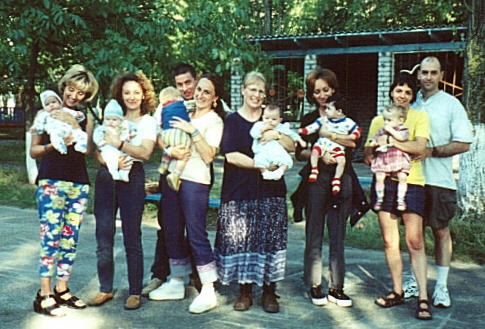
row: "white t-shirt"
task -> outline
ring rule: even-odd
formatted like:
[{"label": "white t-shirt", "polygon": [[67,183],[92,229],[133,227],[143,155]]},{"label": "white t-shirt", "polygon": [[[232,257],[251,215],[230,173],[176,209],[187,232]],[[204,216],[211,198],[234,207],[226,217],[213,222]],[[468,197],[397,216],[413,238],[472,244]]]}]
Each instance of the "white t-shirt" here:
[{"label": "white t-shirt", "polygon": [[[205,140],[208,145],[218,148],[222,139],[223,125],[223,120],[213,111],[211,111],[201,117],[197,118],[191,118],[191,122]],[[181,176],[182,179],[202,184],[209,185],[211,180],[210,173],[210,164],[205,163],[196,149],[194,143],[191,144],[191,155]],[[172,171],[175,164],[173,161],[169,169]]]},{"label": "white t-shirt", "polygon": [[[136,136],[129,143],[134,146],[139,146],[142,144],[142,140],[147,139],[156,142],[157,134],[157,125],[156,120],[151,116],[145,113],[138,122],[132,122],[136,128]],[[140,159],[134,158],[135,161],[139,161],[144,162]]]},{"label": "white t-shirt", "polygon": [[[460,101],[453,96],[441,90],[424,101],[421,91],[418,92],[416,101],[411,107],[418,110],[424,110],[429,115],[430,129],[430,138],[428,143],[428,147],[434,147],[448,144],[451,142],[458,142],[471,143],[473,137],[472,132],[472,128],[464,108]],[[430,157],[423,160],[423,167],[427,186],[428,185],[436,186],[456,190],[456,183],[453,175],[452,162],[452,157]]]}]

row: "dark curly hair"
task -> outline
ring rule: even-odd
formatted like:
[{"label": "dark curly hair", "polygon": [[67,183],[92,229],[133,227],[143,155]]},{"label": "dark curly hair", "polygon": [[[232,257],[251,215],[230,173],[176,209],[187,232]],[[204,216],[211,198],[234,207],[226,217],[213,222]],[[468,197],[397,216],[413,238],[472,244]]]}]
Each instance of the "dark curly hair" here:
[{"label": "dark curly hair", "polygon": [[136,73],[132,72],[126,72],[122,73],[115,78],[110,87],[111,97],[117,100],[123,110],[123,113],[126,114],[126,106],[123,100],[122,95],[122,90],[123,86],[126,82],[133,81],[137,82],[141,86],[143,93],[143,98],[141,106],[141,113],[142,115],[151,113],[157,106],[157,102],[155,97],[154,88],[150,80],[140,70]]},{"label": "dark curly hair", "polygon": [[315,82],[320,79],[325,80],[330,87],[336,92],[338,88],[338,81],[335,73],[329,69],[325,69],[319,68],[310,72],[307,76],[305,80],[306,88],[306,98],[310,104],[317,105],[317,103],[313,95],[315,87]]}]

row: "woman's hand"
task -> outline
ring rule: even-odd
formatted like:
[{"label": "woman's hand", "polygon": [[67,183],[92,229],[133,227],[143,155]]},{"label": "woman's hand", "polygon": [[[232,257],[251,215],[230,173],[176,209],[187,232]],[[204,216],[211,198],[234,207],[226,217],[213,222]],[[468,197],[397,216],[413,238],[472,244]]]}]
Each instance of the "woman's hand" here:
[{"label": "woman's hand", "polygon": [[111,129],[106,129],[104,133],[104,140],[106,143],[107,144],[111,145],[117,148],[120,147],[121,141],[118,134],[114,131]]},{"label": "woman's hand", "polygon": [[322,161],[327,165],[333,165],[337,163],[336,159],[332,156],[338,152],[325,152],[322,157]]},{"label": "woman's hand", "polygon": [[263,132],[260,139],[259,138],[259,142],[263,145],[268,142],[272,140],[279,140],[282,134],[274,129],[270,129]]},{"label": "woman's hand", "polygon": [[191,135],[195,132],[196,128],[189,122],[184,120],[179,117],[174,117],[173,120],[169,121],[171,127],[183,130],[185,132]]},{"label": "woman's hand", "polygon": [[73,138],[72,132],[69,132],[63,139],[64,142],[66,146],[68,146],[72,145],[74,141],[74,136]]},{"label": "woman's hand", "polygon": [[127,170],[131,167],[133,160],[132,158],[128,159],[126,154],[122,154],[119,156],[118,163],[118,169]]},{"label": "woman's hand", "polygon": [[364,148],[364,163],[370,166],[371,165],[374,158],[374,148],[372,145]]},{"label": "woman's hand", "polygon": [[175,159],[178,160],[188,160],[191,154],[190,149],[182,146],[175,146],[170,148],[170,156]]},{"label": "woman's hand", "polygon": [[64,111],[55,111],[51,114],[53,118],[64,122],[72,126],[73,129],[79,129],[80,127],[79,123],[77,121],[73,116],[68,113]]}]

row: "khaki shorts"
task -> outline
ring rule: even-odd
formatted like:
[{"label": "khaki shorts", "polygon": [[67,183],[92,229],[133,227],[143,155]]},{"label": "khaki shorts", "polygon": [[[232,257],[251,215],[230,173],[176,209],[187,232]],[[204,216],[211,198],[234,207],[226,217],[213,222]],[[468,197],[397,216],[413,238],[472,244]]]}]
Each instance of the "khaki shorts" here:
[{"label": "khaki shorts", "polygon": [[450,189],[427,185],[425,187],[425,201],[424,220],[426,225],[435,228],[443,228],[448,227],[449,222],[455,215],[457,206],[456,191]]}]

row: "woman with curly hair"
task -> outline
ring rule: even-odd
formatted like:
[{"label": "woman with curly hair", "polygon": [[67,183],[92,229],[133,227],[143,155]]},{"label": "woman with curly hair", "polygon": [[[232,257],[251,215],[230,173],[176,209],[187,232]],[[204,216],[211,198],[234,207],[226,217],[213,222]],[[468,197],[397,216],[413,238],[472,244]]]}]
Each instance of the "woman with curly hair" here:
[{"label": "woman with curly hair", "polygon": [[[145,197],[144,182],[145,175],[142,161],[150,158],[155,144],[157,131],[156,120],[149,114],[157,106],[152,84],[143,73],[126,72],[116,77],[111,86],[111,96],[121,105],[125,119],[133,123],[136,128],[137,134],[128,144],[120,140],[118,135],[109,131],[105,132],[104,139],[106,143],[115,147],[134,158],[129,175],[129,182],[117,181],[113,180],[102,158],[98,155],[98,160],[101,164],[96,175],[96,183],[94,206],[94,214],[96,218],[97,264],[100,290],[95,297],[91,300],[90,305],[97,306],[101,305],[113,298],[113,281],[114,273],[113,248],[115,229],[115,220],[117,211],[119,207],[127,260],[129,291],[129,296],[124,304],[125,309],[138,309],[141,305],[141,295],[143,275],[143,254],[141,238],[141,223]],[[120,156],[119,168],[128,169],[129,165],[125,159]]]},{"label": "woman with curly hair", "polygon": [[[53,316],[64,315],[60,305],[66,305],[72,308],[81,309],[86,307],[85,303],[71,293],[68,287],[68,281],[76,254],[79,231],[86,208],[89,189],[89,179],[86,168],[85,154],[75,150],[72,138],[68,137],[64,138],[64,143],[68,146],[66,155],[59,153],[54,147],[47,132],[33,134],[30,154],[32,158],[42,158],[37,179],[38,188],[36,194],[40,221],[41,243],[40,266],[39,274],[41,287],[33,304],[35,312]],[[73,65],[59,81],[59,90],[62,97],[62,105],[72,110],[77,110],[77,106],[82,102],[90,101],[96,94],[98,90],[98,84],[92,73],[80,65]],[[90,152],[93,127],[93,119],[89,116],[80,122],[67,112],[58,111],[52,116],[70,125],[75,129],[81,129],[87,133],[88,143],[86,153]],[[55,272],[57,276],[57,281],[53,292],[51,285]]]}]

